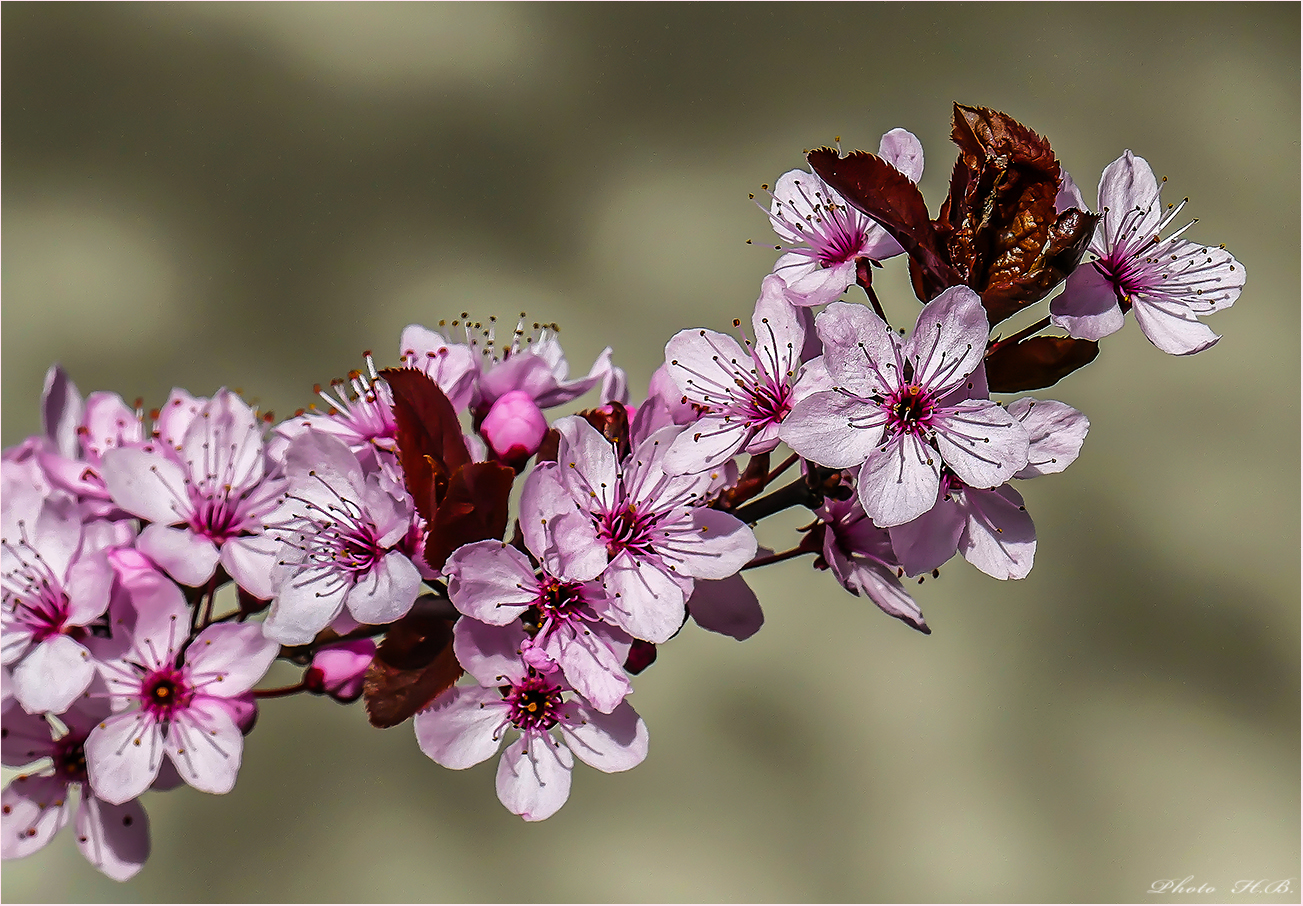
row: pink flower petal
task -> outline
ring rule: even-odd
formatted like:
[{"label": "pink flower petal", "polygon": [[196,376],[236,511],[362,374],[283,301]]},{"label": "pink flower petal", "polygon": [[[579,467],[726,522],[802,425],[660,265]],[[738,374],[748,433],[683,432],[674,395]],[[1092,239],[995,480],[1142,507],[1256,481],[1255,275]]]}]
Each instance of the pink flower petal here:
[{"label": "pink flower petal", "polygon": [[464,545],[452,554],[444,568],[448,581],[449,598],[460,612],[476,620],[493,625],[506,625],[522,613],[537,597],[538,581],[528,558],[513,547],[498,541],[487,540]]},{"label": "pink flower petal", "polygon": [[835,301],[816,318],[816,330],[824,346],[824,364],[835,385],[861,397],[869,397],[876,393],[888,394],[899,382],[898,369],[902,347],[900,339],[880,317],[863,305]]},{"label": "pink flower petal", "polygon": [[629,703],[623,702],[607,715],[585,705],[581,702],[573,700],[566,705],[567,718],[559,724],[563,737],[573,754],[590,766],[608,773],[626,771],[640,764],[646,757],[648,750],[648,732],[645,723]]},{"label": "pink flower petal", "polygon": [[634,637],[655,643],[665,642],[678,631],[684,620],[684,593],[678,584],[664,571],[645,559],[636,559],[622,552],[608,567],[603,574],[603,580],[610,602],[607,613],[619,625]]},{"label": "pink flower petal", "polygon": [[890,536],[895,555],[908,576],[913,577],[930,571],[942,565],[955,555],[965,522],[964,511],[955,497],[947,495],[941,499],[928,511],[912,521],[891,527]]},{"label": "pink flower petal", "polygon": [[3,832],[0,836],[0,858],[7,860],[26,857],[44,847],[67,822],[70,815],[67,785],[59,778],[45,774],[17,776],[4,790],[0,797],[4,813]]},{"label": "pink flower petal", "polygon": [[282,644],[291,645],[306,644],[337,617],[343,609],[348,586],[338,580],[335,568],[331,565],[307,567],[289,573],[280,584],[263,627],[264,634]]},{"label": "pink flower petal", "polygon": [[84,746],[90,784],[96,795],[110,804],[122,804],[137,797],[149,787],[158,774],[163,755],[163,735],[160,726],[139,711],[133,711],[108,717],[91,732]]},{"label": "pink flower petal", "polygon": [[544,820],[554,814],[563,806],[569,795],[573,757],[569,750],[548,735],[527,734],[507,746],[500,761],[496,777],[496,786],[499,799],[508,810],[528,821]]},{"label": "pink flower petal", "polygon": [[757,543],[751,528],[734,516],[711,508],[698,507],[691,510],[693,532],[688,543],[666,547],[681,558],[678,568],[684,575],[707,579],[724,579],[734,574],[756,555]]},{"label": "pink flower petal", "polygon": [[83,796],[75,822],[78,848],[90,864],[112,879],[125,882],[140,870],[150,853],[149,825],[147,816],[138,798],[120,805],[109,804],[88,793]]},{"label": "pink flower petal", "polygon": [[796,402],[780,429],[780,436],[792,449],[805,458],[830,468],[849,468],[863,463],[873,452],[881,438],[887,418],[881,407],[870,401],[829,390],[816,392]]},{"label": "pink flower petal", "polygon": [[[551,634],[548,640],[547,653],[561,668],[569,684],[600,711],[609,713],[632,691],[632,686],[623,669],[624,656],[617,655],[607,639],[607,633],[598,627],[576,631],[575,627],[567,626]],[[626,635],[620,630],[610,627],[610,631],[627,639]]]},{"label": "pink flower petal", "polygon": [[726,416],[705,416],[679,433],[670,446],[662,462],[663,467],[669,474],[692,474],[716,468],[737,453],[745,444],[751,432],[750,426],[741,418]]},{"label": "pink flower petal", "polygon": [[1023,398],[1009,404],[1007,412],[1022,423],[1029,436],[1028,465],[1015,474],[1015,478],[1025,479],[1062,471],[1077,458],[1089,429],[1089,421],[1085,415],[1072,407],[1058,401]]},{"label": "pink flower petal", "polygon": [[13,670],[12,680],[14,698],[28,711],[34,713],[45,712],[62,713],[86,690],[95,674],[95,665],[85,647],[67,635],[55,635],[37,644]]},{"label": "pink flower petal", "polygon": [[248,536],[241,536],[227,540],[221,547],[219,558],[223,566],[241,588],[260,600],[268,600],[274,596],[272,573],[281,545],[280,541],[264,534]]},{"label": "pink flower petal", "polygon": [[940,411],[934,420],[936,446],[944,461],[965,484],[971,487],[988,488],[1000,485],[1026,466],[1028,459],[1028,438],[1026,429],[1005,410],[997,404],[988,400],[969,400]]},{"label": "pink flower petal", "polygon": [[260,625],[256,623],[237,624],[223,623],[210,625],[199,634],[186,650],[186,659],[191,671],[190,679],[194,685],[203,687],[203,694],[227,698],[239,695],[251,689],[264,676],[279,653],[279,644],[265,636]]},{"label": "pink flower petal", "polygon": [[3,726],[4,732],[0,739],[0,760],[6,767],[22,768],[40,759],[53,757],[55,746],[51,738],[51,725],[43,715],[26,713],[22,708],[4,710]]},{"label": "pink flower petal", "polygon": [[758,598],[740,572],[721,580],[697,579],[694,584],[693,592],[687,603],[687,609],[696,623],[705,629],[731,637],[740,641],[749,638],[763,625],[764,617]]},{"label": "pink flower petal", "polygon": [[408,556],[399,550],[391,550],[367,573],[359,578],[346,595],[345,602],[350,613],[360,622],[373,625],[393,622],[409,612],[418,595],[422,579],[421,574]]},{"label": "pink flower petal", "polygon": [[483,762],[498,751],[502,740],[495,732],[507,718],[508,706],[496,689],[470,686],[455,686],[438,697],[432,705],[415,716],[413,722],[418,744],[422,752],[443,767],[461,770]]},{"label": "pink flower petal", "polygon": [[992,491],[965,489],[966,507],[966,524],[959,542],[959,552],[972,564],[985,573],[997,579],[1019,579],[1025,577],[1032,568],[1035,550],[1035,531],[1031,518],[1023,506],[1023,499],[1013,488],[1005,485]]},{"label": "pink flower petal", "polygon": [[1124,325],[1124,315],[1119,305],[1114,285],[1093,263],[1083,262],[1067,278],[1062,292],[1052,300],[1049,307],[1052,324],[1065,330],[1072,336],[1081,339],[1098,340],[1119,330]]},{"label": "pink flower petal", "polygon": [[174,528],[155,521],[142,531],[137,542],[137,548],[167,572],[182,585],[199,587],[213,577],[219,558],[218,549],[212,541],[183,528]]},{"label": "pink flower petal", "polygon": [[1142,333],[1161,351],[1174,355],[1189,355],[1205,350],[1216,344],[1221,337],[1199,321],[1185,306],[1177,304],[1152,303],[1137,294],[1134,298],[1133,311]]},{"label": "pink flower petal", "polygon": [[184,495],[187,478],[185,470],[178,462],[158,452],[150,452],[140,448],[119,448],[104,452],[100,469],[101,475],[115,503],[128,512],[164,526],[183,521],[185,517],[184,504],[178,495]]},{"label": "pink flower petal", "polygon": [[859,472],[858,489],[859,498],[866,514],[880,527],[889,527],[913,520],[931,508],[937,497],[939,487],[941,458],[932,448],[925,445],[913,434],[901,434],[894,437],[882,448],[874,450]]},{"label": "pink flower petal", "polygon": [[464,669],[483,686],[497,686],[521,680],[526,672],[520,658],[520,651],[527,637],[524,628],[518,623],[502,626],[493,626],[471,619],[459,619],[453,628],[453,647],[455,656]]},{"label": "pink flower petal", "polygon": [[952,286],[941,293],[924,307],[910,336],[904,343],[903,354],[915,362],[913,382],[937,393],[959,385],[979,366],[985,353],[989,329],[986,312],[977,293],[965,286]]},{"label": "pink flower petal", "polygon": [[243,737],[231,713],[214,699],[198,695],[188,707],[175,715],[168,730],[165,746],[168,757],[187,784],[203,792],[225,794],[234,787],[242,757]]}]

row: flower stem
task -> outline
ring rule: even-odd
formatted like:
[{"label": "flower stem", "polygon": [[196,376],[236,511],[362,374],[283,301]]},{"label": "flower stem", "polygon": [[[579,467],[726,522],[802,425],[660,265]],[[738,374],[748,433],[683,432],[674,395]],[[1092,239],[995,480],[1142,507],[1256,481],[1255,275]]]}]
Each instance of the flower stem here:
[{"label": "flower stem", "polygon": [[1050,326],[1050,317],[1046,316],[1033,324],[1007,337],[998,339],[991,342],[985,355],[988,357],[1000,349],[1018,342]]},{"label": "flower stem", "polygon": [[800,457],[794,453],[786,459],[777,467],[766,476],[765,483],[766,486],[773,481],[790,467],[798,462]]},{"label": "flower stem", "polygon": [[787,551],[763,556],[758,556],[740,568],[746,570],[784,561],[807,553],[813,553],[815,552],[798,546]]},{"label": "flower stem", "polygon": [[[321,648],[329,645],[377,636],[387,632],[393,624],[364,624],[344,634],[337,634],[328,628],[319,633],[313,641],[302,645],[290,646],[282,646],[278,657],[302,664],[309,663],[313,655]],[[448,599],[429,594],[425,594],[418,597],[408,614],[421,614],[455,621],[461,615]]]},{"label": "flower stem", "polygon": [[271,689],[253,690],[254,697],[259,699],[283,697],[302,692],[307,691],[307,687],[303,681],[289,686],[275,688]]}]

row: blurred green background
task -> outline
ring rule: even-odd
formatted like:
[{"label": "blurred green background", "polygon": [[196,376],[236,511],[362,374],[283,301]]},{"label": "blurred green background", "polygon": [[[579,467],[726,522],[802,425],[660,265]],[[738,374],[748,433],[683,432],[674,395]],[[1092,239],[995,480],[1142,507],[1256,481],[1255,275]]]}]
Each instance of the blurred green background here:
[{"label": "blurred green background", "polygon": [[[371,4],[3,5],[3,444],[36,432],[44,369],[60,360],[84,392],[106,388],[156,407],[174,384],[204,395],[225,384],[283,416],[312,401],[310,387],[359,366],[364,348],[392,365],[403,325],[471,313],[557,320],[575,373],[610,343],[639,394],[675,330],[745,319],[774,258],[766,219],[746,197],[831,139],[874,150],[884,130],[907,126],[929,154],[922,187],[935,211],[954,157],[947,133],[952,100],[1001,108],[1046,135],[1092,204],[1099,172],[1128,146],[1169,177],[1168,201],[1190,194],[1191,238],[1228,245],[1249,273],[1240,304],[1209,321],[1224,341],[1188,360],[1159,354],[1129,322],[1091,366],[1041,394],[1080,407],[1093,421],[1082,457],[1067,473],[1020,485],[1039,530],[1039,561],[1028,580],[1001,584],[957,560],[916,591],[934,635],[919,636],[798,561],[752,573],[769,621],[748,643],[686,630],[637,681],[634,702],[652,730],[649,760],[623,776],[577,767],[569,805],[543,825],[525,825],[496,802],[491,761],[463,773],[439,769],[418,751],[410,727],[373,731],[359,708],[299,699],[266,702],[232,795],[148,794],[154,854],[138,878],[118,886],[82,861],[67,830],[38,856],[4,866],[4,899],[72,901],[666,901],[1134,901],[1168,877],[1216,886],[1221,901],[1239,879],[1294,878],[1293,894],[1248,899],[1297,901],[1299,866],[1299,9],[1297,5],[397,5]],[[904,322],[917,309],[897,261],[882,280],[888,309]]]}]

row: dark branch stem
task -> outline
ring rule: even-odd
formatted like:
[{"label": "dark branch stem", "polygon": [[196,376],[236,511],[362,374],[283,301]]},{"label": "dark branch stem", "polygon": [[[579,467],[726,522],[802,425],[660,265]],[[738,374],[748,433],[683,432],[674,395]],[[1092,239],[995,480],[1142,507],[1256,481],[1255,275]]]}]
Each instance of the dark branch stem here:
[{"label": "dark branch stem", "polygon": [[767,475],[765,482],[765,486],[767,486],[788,469],[799,461],[800,458],[798,454],[793,453],[777,467]]},{"label": "dark branch stem", "polygon": [[767,496],[749,503],[734,511],[733,515],[745,523],[754,524],[762,519],[793,506],[808,506],[815,500],[805,478],[801,477],[773,492]]},{"label": "dark branch stem", "polygon": [[798,547],[786,551],[763,556],[758,556],[740,568],[746,570],[784,561],[808,553],[814,553],[814,551]]},{"label": "dark branch stem", "polygon": [[999,349],[1012,345],[1050,326],[1050,317],[1046,316],[1028,327],[1005,338],[1001,338],[991,343],[985,355],[990,356]]},{"label": "dark branch stem", "polygon": [[300,682],[289,686],[260,690],[253,690],[254,697],[260,699],[284,697],[306,691],[308,691],[305,682]]},{"label": "dark branch stem", "polygon": [[[282,646],[278,657],[300,663],[308,663],[317,650],[329,645],[377,636],[386,632],[393,624],[364,624],[344,634],[336,634],[328,629],[323,631],[311,642],[302,645],[290,646]],[[454,621],[461,615],[448,599],[429,594],[424,594],[417,598],[409,614],[425,615]]]}]

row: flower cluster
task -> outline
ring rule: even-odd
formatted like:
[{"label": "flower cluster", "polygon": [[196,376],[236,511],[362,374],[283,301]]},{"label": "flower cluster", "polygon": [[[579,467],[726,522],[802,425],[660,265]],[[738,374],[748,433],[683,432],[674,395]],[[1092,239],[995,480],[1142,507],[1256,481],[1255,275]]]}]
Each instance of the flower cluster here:
[{"label": "flower cluster", "polygon": [[[1014,483],[1065,470],[1079,455],[1090,423],[1067,403],[1028,396],[1089,363],[1129,310],[1153,345],[1174,355],[1202,351],[1219,339],[1198,319],[1234,303],[1245,271],[1225,250],[1162,233],[1183,206],[1159,205],[1160,181],[1129,150],[1101,176],[1098,212],[1091,212],[1045,139],[1000,112],[955,105],[953,136],[960,153],[941,213],[932,219],[916,185],[924,166],[920,141],[901,128],[884,134],[878,154],[820,149],[774,183],[768,214],[782,251],[737,336],[700,326],[670,336],[644,397],[631,406],[628,379],[605,348],[584,377],[571,378],[556,326],[519,322],[504,340],[495,319],[406,328],[392,368],[367,367],[317,393],[327,403],[278,422],[224,388],[200,398],[178,389],[152,413],[103,391],[83,397],[65,372],[51,368],[41,400],[44,432],[3,453],[3,764],[24,770],[3,792],[3,859],[24,857],[45,845],[76,811],[76,842],[88,861],[113,879],[131,878],[150,853],[143,795],[186,785],[217,795],[233,789],[261,698],[305,693],[364,703],[375,727],[412,722],[419,749],[443,767],[462,770],[499,754],[496,789],[503,806],[528,821],[547,819],[566,803],[575,758],[602,772],[628,771],[647,757],[649,730],[630,702],[635,678],[687,624],[745,640],[765,619],[745,572],[806,555],[845,589],[925,634],[932,631],[902,580],[933,574],[956,554],[997,580],[1026,577],[1036,552],[1035,526]],[[922,307],[911,330],[889,324],[871,281],[882,261],[903,256]],[[787,550],[758,548],[754,525],[789,507],[805,507],[812,518]],[[1001,322],[1047,299],[1050,314],[1027,328],[991,337]],[[258,688],[277,658],[303,669],[296,684]],[[217,591],[233,584],[235,607],[218,613]],[[552,414],[593,391],[596,407]]]}]

